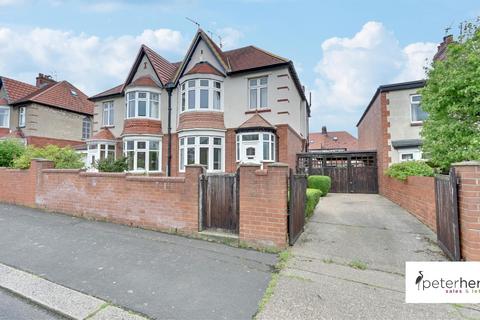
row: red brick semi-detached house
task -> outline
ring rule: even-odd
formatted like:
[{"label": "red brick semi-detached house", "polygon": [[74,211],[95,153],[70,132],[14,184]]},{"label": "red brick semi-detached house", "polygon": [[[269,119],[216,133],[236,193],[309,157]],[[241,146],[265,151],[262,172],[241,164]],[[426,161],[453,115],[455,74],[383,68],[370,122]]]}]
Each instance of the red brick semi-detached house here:
[{"label": "red brick semi-detached house", "polygon": [[2,76],[0,76],[0,139],[18,139],[28,145],[43,146],[51,144],[61,146],[75,146],[83,144],[86,139],[90,138],[91,130],[91,123],[93,116],[93,104],[84,93],[67,81],[57,82],[47,75],[39,74],[36,80],[36,86]]},{"label": "red brick semi-detached house", "polygon": [[88,142],[88,161],[91,165],[98,159],[123,155],[128,157],[129,171],[176,175],[183,174],[187,164],[203,164],[211,172],[234,172],[240,162],[284,162],[295,167],[295,154],[305,150],[310,110],[304,91],[292,62],[262,49],[252,46],[226,51],[218,46],[199,28],[182,62],[171,63],[146,46],[142,45],[125,82],[90,98],[95,104],[93,136]]}]

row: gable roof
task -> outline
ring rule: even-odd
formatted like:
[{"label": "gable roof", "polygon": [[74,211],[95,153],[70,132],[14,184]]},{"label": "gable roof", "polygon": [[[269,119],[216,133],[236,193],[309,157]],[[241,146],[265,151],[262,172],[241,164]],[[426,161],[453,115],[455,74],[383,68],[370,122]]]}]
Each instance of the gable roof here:
[{"label": "gable roof", "polygon": [[114,140],[116,139],[112,132],[107,128],[102,128],[102,129],[90,138],[89,140]]},{"label": "gable roof", "polygon": [[94,104],[88,98],[84,93],[67,81],[60,81],[62,82],[53,83],[45,86],[15,101],[10,104],[15,105],[28,102],[33,102],[66,110],[89,115],[93,115]]},{"label": "gable roof", "polygon": [[191,74],[212,74],[225,77],[223,76],[226,76],[208,62],[204,61],[205,62],[200,62],[198,63],[189,70],[186,74],[186,75]]},{"label": "gable roof", "polygon": [[358,127],[368,112],[370,108],[380,93],[393,91],[413,89],[420,88],[424,87],[426,83],[426,80],[415,80],[417,81],[413,81],[398,83],[383,85],[379,86],[373,96],[364,112],[359,120],[356,125]]},{"label": "gable roof", "polygon": [[0,76],[0,87],[4,87],[7,95],[7,99],[6,99],[9,104],[30,94],[38,90],[37,87],[20,81],[12,79],[2,76]]},{"label": "gable roof", "polygon": [[229,72],[237,72],[260,68],[270,66],[285,64],[289,63],[289,60],[275,55],[269,52],[254,46],[248,46],[224,52],[224,56],[225,55],[229,63],[230,68]]},{"label": "gable roof", "polygon": [[145,75],[145,76],[140,77],[130,83],[129,86],[131,85],[136,86],[158,87],[160,87],[158,83],[149,75]]},{"label": "gable roof", "polygon": [[117,95],[122,94],[124,85],[123,83],[121,84],[116,86],[112,88],[97,94],[89,98],[89,100],[93,100],[110,96],[114,96]]},{"label": "gable roof", "polygon": [[255,113],[253,116],[248,119],[238,127],[239,129],[254,128],[270,128],[274,129],[275,127],[259,114]]},{"label": "gable roof", "polygon": [[337,149],[354,150],[358,149],[358,140],[349,133],[345,131],[332,131],[327,133],[317,132],[309,133],[309,150],[333,149]]}]

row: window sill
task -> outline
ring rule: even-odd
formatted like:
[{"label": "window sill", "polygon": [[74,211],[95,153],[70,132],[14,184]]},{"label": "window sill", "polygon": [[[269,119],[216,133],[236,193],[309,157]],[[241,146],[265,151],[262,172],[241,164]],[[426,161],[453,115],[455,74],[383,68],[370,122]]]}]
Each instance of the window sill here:
[{"label": "window sill", "polygon": [[269,108],[262,108],[260,109],[253,109],[245,112],[245,114],[251,114],[260,113],[271,112],[271,109]]},{"label": "window sill", "polygon": [[104,128],[113,128],[116,126],[114,125],[102,125],[104,126],[99,127],[103,129]]},{"label": "window sill", "polygon": [[423,121],[418,121],[420,122],[412,122],[411,121],[410,126],[414,127],[415,126],[423,126]]},{"label": "window sill", "polygon": [[148,117],[138,116],[140,117],[128,117],[123,119],[126,120],[148,120],[161,121],[161,119],[160,118],[156,118]]}]

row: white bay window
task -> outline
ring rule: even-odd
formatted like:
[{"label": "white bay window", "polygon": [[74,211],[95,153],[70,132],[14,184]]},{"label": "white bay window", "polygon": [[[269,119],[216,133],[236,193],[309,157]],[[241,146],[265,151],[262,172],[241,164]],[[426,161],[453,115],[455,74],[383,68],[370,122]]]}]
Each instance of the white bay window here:
[{"label": "white bay window", "polygon": [[160,92],[144,91],[127,91],[125,101],[125,118],[145,118],[160,119]]},{"label": "white bay window", "polygon": [[129,171],[140,172],[161,172],[161,139],[157,138],[135,137],[124,138],[124,153],[127,158],[128,168]]},{"label": "white bay window", "polygon": [[87,143],[87,161],[89,167],[93,167],[97,161],[105,159],[111,159],[115,160],[116,156],[116,147],[114,141],[92,141]]},{"label": "white bay window", "polygon": [[220,136],[215,134],[211,135],[196,134],[188,133],[190,134],[185,134],[179,138],[179,165],[181,173],[185,171],[185,165],[194,164],[201,164],[207,167],[207,171],[217,171],[219,172],[224,171],[224,136]]},{"label": "white bay window", "polygon": [[212,110],[219,111],[223,109],[222,92],[222,82],[209,79],[191,79],[193,80],[188,80],[182,83],[181,88],[181,108],[182,112],[186,111],[203,110]]},{"label": "white bay window", "polygon": [[276,143],[274,134],[270,132],[245,132],[243,133],[238,133],[236,137],[236,160],[239,162],[253,162],[257,163],[266,162],[274,162],[275,160],[276,149],[275,147]]}]

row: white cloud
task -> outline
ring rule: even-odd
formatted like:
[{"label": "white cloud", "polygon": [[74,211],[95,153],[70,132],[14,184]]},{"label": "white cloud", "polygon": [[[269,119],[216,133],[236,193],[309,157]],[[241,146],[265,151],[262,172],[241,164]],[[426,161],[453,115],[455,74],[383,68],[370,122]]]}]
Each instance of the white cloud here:
[{"label": "white cloud", "polygon": [[[220,29],[217,29],[217,33],[220,35],[222,39],[223,49],[227,50],[229,49],[236,48],[239,44],[240,40],[244,37],[244,35],[241,31],[234,28],[228,27]],[[213,39],[216,41],[217,43],[217,39]]]},{"label": "white cloud", "polygon": [[179,31],[167,29],[145,30],[140,34],[135,36],[128,35],[103,38],[94,35],[80,34],[60,30],[37,28],[26,31],[0,27],[0,74],[32,83],[37,73],[57,73],[59,80],[68,80],[90,95],[114,85],[121,83],[125,78],[142,43],[146,44],[161,54],[183,54],[187,44]]},{"label": "white cloud", "polygon": [[348,129],[351,133],[356,133],[355,125],[378,85],[397,82],[416,80],[424,78],[425,59],[433,57],[437,45],[433,43],[414,43],[402,48],[395,35],[379,22],[370,21],[365,24],[360,31],[350,38],[342,38],[336,37],[328,39],[321,44],[323,56],[315,67],[316,77],[313,92],[313,110],[312,129],[317,130],[323,125],[331,126],[335,129]]},{"label": "white cloud", "polygon": [[19,0],[0,0],[0,7],[4,6],[8,6],[18,4]]}]

